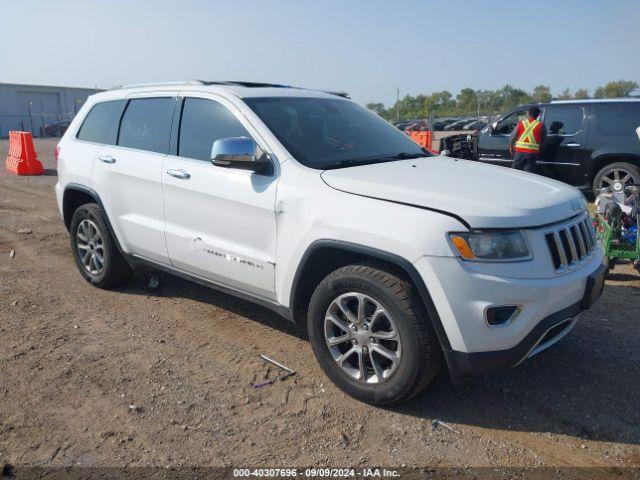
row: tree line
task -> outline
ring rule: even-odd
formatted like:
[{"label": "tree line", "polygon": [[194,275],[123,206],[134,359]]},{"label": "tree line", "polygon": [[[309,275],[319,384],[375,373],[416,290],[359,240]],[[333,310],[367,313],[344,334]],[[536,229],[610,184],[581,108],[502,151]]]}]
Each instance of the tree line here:
[{"label": "tree line", "polygon": [[426,118],[433,116],[472,115],[496,115],[520,104],[546,102],[555,99],[573,99],[629,97],[640,87],[636,81],[619,80],[610,82],[603,86],[596,88],[592,98],[588,89],[579,89],[574,92],[567,88],[560,94],[554,97],[551,93],[550,87],[545,85],[536,86],[531,93],[508,84],[496,90],[475,90],[471,88],[464,88],[455,97],[448,91],[441,91],[426,95],[422,94],[415,96],[407,95],[388,108],[381,103],[369,103],[365,106],[388,120]]}]

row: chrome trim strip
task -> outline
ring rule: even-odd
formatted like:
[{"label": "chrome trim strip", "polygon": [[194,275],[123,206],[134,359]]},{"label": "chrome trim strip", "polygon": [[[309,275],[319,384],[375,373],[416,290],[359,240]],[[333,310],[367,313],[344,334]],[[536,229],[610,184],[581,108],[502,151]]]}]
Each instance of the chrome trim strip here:
[{"label": "chrome trim strip", "polygon": [[572,258],[571,264],[578,263],[580,260],[574,238],[571,232],[571,226],[568,226],[563,230],[567,238],[569,245]]},{"label": "chrome trim strip", "polygon": [[554,231],[552,234],[560,257],[560,261],[561,267],[568,267],[568,261],[563,243],[562,242],[558,231]]},{"label": "chrome trim strip", "polygon": [[536,164],[543,165],[557,165],[574,166],[578,166],[582,165],[580,163],[568,162],[557,162],[543,161],[540,160],[536,161]]},{"label": "chrome trim strip", "polygon": [[[509,304],[489,304],[484,307],[483,312],[483,317],[486,324],[488,328],[494,329],[499,328],[503,328],[509,326],[514,322],[521,312],[523,308],[519,305]],[[493,325],[489,324],[487,317],[487,310],[492,307],[513,307],[516,309],[509,318],[508,320],[501,324],[497,325]]]},{"label": "chrome trim strip", "polygon": [[586,220],[584,221],[579,223],[579,227],[585,239],[587,244],[588,244],[588,252],[590,253],[592,250],[594,246],[588,233],[587,227],[585,225]]},{"label": "chrome trim strip", "polygon": [[143,262],[160,270],[220,291],[224,293],[236,296],[245,299],[251,299],[253,302],[276,311],[287,318],[289,318],[284,314],[290,309],[276,300],[244,289],[209,279],[180,268],[170,265],[162,263],[139,254],[128,254],[129,257]]},{"label": "chrome trim strip", "polygon": [[579,247],[581,255],[581,259],[587,257],[588,253],[584,239],[578,223],[575,225],[570,227],[572,230],[572,232],[575,228],[575,235],[578,239]]},{"label": "chrome trim strip", "polygon": [[[567,335],[573,328],[576,324],[579,319],[580,315],[566,320],[562,322],[567,324],[565,328],[557,335],[551,339],[543,343],[539,343],[544,338],[544,334],[538,343],[530,352],[527,357],[527,359],[543,351],[556,343]],[[550,328],[546,333],[552,329]]]},{"label": "chrome trim strip", "polygon": [[[515,367],[519,365],[527,359],[532,357],[553,345],[566,336],[573,328],[579,319],[581,314],[571,317],[556,324],[546,330],[523,358],[512,367]],[[541,343],[543,339],[549,331],[563,324],[569,324],[560,333],[551,339],[543,343]]]}]

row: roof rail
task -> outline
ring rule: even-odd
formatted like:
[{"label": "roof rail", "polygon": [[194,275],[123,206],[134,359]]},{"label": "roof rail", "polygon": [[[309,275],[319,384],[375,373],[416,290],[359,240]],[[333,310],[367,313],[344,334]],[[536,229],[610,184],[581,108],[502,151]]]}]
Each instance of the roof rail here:
[{"label": "roof rail", "polygon": [[[192,80],[188,80],[184,81],[160,82],[119,85],[108,89],[111,90],[147,87],[180,86],[197,85],[216,85],[239,86],[250,88],[262,88],[266,87],[277,88],[291,88],[303,90],[309,90],[305,88],[282,84],[267,83],[259,82],[237,81],[214,81]],[[325,93],[350,99],[349,94],[345,92],[327,91],[322,91]]]},{"label": "roof rail", "polygon": [[290,85],[269,83],[261,82],[239,81],[209,81],[204,83],[213,85],[217,84],[235,86],[241,86],[249,88],[263,88],[267,87],[278,88],[298,88]]},{"label": "roof rail", "polygon": [[170,86],[193,85],[206,85],[206,82],[199,80],[187,80],[185,81],[156,82],[147,83],[127,84],[114,86],[109,88],[109,90],[126,89],[130,88],[153,87]]},{"label": "roof rail", "polygon": [[325,93],[342,97],[347,99],[351,99],[350,95],[346,92],[338,91],[323,91],[323,93]]}]

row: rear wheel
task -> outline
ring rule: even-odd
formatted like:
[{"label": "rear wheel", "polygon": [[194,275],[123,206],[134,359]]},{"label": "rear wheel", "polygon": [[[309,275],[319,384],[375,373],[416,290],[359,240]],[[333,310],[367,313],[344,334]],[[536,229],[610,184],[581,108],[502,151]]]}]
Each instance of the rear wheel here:
[{"label": "rear wheel", "polygon": [[592,187],[594,195],[597,197],[603,189],[609,189],[612,191],[623,191],[624,187],[633,184],[640,184],[640,169],[633,164],[624,162],[617,162],[605,166],[595,175]]},{"label": "rear wheel", "polygon": [[100,288],[106,288],[115,286],[128,280],[132,272],[129,266],[118,249],[107,225],[103,212],[97,204],[89,203],[78,207],[72,216],[70,228],[70,239],[73,256],[78,269],[82,275],[87,281]]},{"label": "rear wheel", "polygon": [[432,381],[439,371],[441,362],[439,345],[429,319],[412,285],[398,276],[373,265],[350,265],[335,270],[318,285],[311,299],[308,318],[309,336],[316,357],[325,374],[340,388],[353,397],[368,403],[378,405],[392,405],[408,400]]}]

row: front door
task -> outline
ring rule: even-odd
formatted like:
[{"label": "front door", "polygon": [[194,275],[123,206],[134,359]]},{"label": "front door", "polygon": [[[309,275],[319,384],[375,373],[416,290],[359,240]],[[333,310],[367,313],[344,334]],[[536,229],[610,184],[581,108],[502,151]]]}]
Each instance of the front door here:
[{"label": "front door", "polygon": [[586,134],[584,125],[586,116],[583,106],[567,104],[551,104],[544,111],[543,122],[547,136],[542,145],[541,156],[539,163],[541,174],[570,184],[577,185],[585,182],[583,174],[585,161],[589,158],[590,154],[585,145]]},{"label": "front door", "polygon": [[516,127],[520,119],[527,116],[527,111],[524,107],[508,113],[498,121],[494,129],[487,128],[482,131],[478,139],[478,159],[483,162],[503,166],[511,167],[513,160],[509,151],[510,141],[511,134]]},{"label": "front door", "polygon": [[221,99],[214,99],[204,95],[183,98],[175,155],[167,155],[162,174],[166,228],[166,242],[170,260],[175,267],[207,280],[272,299],[274,295],[276,225],[275,214],[276,175],[261,175],[248,171],[214,166],[210,159],[213,142],[220,138],[245,136],[256,139],[255,131],[236,111],[234,106]]}]

